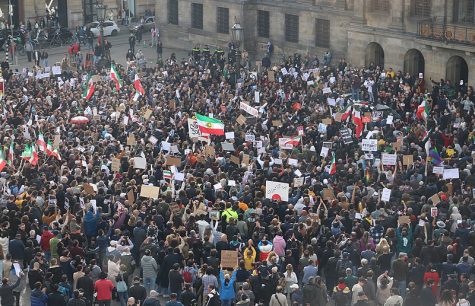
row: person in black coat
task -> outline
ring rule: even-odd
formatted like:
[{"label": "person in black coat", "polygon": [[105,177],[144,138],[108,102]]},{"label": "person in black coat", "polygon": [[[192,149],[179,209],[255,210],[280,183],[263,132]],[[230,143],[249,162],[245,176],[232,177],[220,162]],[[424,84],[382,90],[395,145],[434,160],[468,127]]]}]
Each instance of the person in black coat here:
[{"label": "person in black coat", "polygon": [[136,302],[140,302],[141,303],[145,300],[147,296],[147,292],[145,287],[140,284],[140,279],[139,277],[135,277],[134,279],[133,286],[132,285],[129,289],[129,298],[132,297],[134,298]]},{"label": "person in black coat", "polygon": [[8,306],[13,305],[15,300],[14,301],[13,289],[14,289],[19,286],[20,282],[23,277],[23,273],[21,272],[20,271],[20,276],[17,280],[15,284],[11,285],[8,284],[9,279],[7,278],[3,278],[2,281],[2,286],[0,287],[0,291],[1,305],[4,306]]},{"label": "person in black coat", "polygon": [[166,290],[168,290],[169,286],[169,273],[175,263],[178,263],[181,267],[183,264],[183,257],[178,247],[173,250],[169,247],[168,253],[165,257],[162,264],[160,265],[160,269],[159,276],[156,280],[160,282],[160,286]]},{"label": "person in black coat", "polygon": [[85,275],[79,278],[77,281],[76,289],[82,289],[84,293],[84,296],[89,297],[93,296],[94,292],[94,282],[90,276],[90,269],[85,267],[84,271]]},{"label": "person in black coat", "polygon": [[169,271],[169,285],[170,291],[171,293],[175,293],[178,295],[180,294],[183,287],[184,281],[182,274],[179,271],[180,265],[176,262],[173,266],[172,270]]},{"label": "person in black coat", "polygon": [[52,292],[48,294],[48,306],[66,306],[66,301],[65,296],[61,294],[58,290],[58,284],[54,284],[51,286]]},{"label": "person in black coat", "polygon": [[23,263],[25,252],[25,246],[22,240],[21,239],[21,235],[17,234],[14,239],[11,240],[9,244],[9,251],[12,257],[12,260],[18,260],[21,264],[23,267]]},{"label": "person in black coat", "polygon": [[192,301],[196,299],[196,296],[191,289],[191,288],[190,284],[185,284],[185,288],[183,292],[182,292],[180,296],[180,300],[184,306],[193,306]]}]

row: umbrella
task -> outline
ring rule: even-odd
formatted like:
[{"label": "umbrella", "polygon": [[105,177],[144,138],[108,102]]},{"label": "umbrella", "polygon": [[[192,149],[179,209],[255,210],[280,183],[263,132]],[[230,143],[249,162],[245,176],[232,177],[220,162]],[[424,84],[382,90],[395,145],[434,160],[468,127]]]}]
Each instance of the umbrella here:
[{"label": "umbrella", "polygon": [[77,117],[73,117],[70,121],[71,123],[76,124],[81,124],[88,123],[89,121],[89,119],[87,117],[83,116],[75,116]]}]

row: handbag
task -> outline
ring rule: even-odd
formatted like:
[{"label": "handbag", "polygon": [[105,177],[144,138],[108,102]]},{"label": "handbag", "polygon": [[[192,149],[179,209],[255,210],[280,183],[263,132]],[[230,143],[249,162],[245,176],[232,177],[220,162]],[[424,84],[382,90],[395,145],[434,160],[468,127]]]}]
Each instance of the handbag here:
[{"label": "handbag", "polygon": [[127,286],[123,278],[122,272],[120,275],[121,276],[121,280],[117,282],[116,286],[117,290],[117,292],[127,292]]}]

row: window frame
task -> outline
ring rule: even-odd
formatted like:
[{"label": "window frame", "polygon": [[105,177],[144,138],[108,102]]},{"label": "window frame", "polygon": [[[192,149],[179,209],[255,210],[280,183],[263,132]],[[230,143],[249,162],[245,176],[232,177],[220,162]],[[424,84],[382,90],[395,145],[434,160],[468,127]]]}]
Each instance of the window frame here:
[{"label": "window frame", "polygon": [[168,24],[179,25],[179,5],[178,0],[167,0],[167,18]]},{"label": "window frame", "polygon": [[299,15],[289,14],[285,14],[285,24],[284,28],[285,34],[284,32],[285,40],[286,42],[297,43],[299,42]]},{"label": "window frame", "polygon": [[258,10],[257,13],[257,36],[263,38],[269,38],[270,36],[270,12],[265,10]]},{"label": "window frame", "polygon": [[191,5],[191,28],[201,30],[203,30],[203,18],[204,8],[202,3],[196,3],[192,2]]},{"label": "window frame", "polygon": [[329,19],[316,18],[315,23],[316,29],[315,46],[317,47],[326,48],[330,48],[331,40],[331,24]]},{"label": "window frame", "polygon": [[225,7],[217,7],[216,10],[216,32],[222,34],[229,34],[230,32],[229,19],[229,8]]}]

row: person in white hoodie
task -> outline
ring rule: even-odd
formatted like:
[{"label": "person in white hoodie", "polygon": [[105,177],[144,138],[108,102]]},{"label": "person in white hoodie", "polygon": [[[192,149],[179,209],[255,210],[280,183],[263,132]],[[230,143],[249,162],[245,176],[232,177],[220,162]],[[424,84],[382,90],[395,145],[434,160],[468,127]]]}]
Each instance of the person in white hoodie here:
[{"label": "person in white hoodie", "polygon": [[2,232],[0,239],[0,245],[2,253],[4,256],[9,253],[9,238],[7,233],[6,232]]}]

